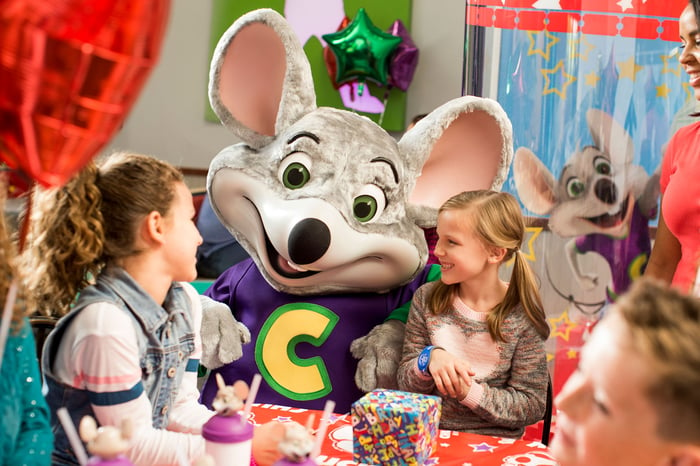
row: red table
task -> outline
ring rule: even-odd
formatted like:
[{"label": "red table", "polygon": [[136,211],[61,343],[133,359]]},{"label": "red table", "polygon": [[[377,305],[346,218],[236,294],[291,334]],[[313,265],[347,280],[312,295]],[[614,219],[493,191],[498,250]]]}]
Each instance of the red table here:
[{"label": "red table", "polygon": [[[538,442],[498,438],[451,431],[441,430],[436,451],[425,465],[492,466],[556,466],[556,463],[549,454],[545,446]],[[319,466],[347,466],[354,465],[352,452],[353,444],[353,432],[349,414],[334,414],[328,426],[326,438],[322,446],[321,453],[317,460]],[[314,427],[318,425],[323,413],[319,411],[265,404],[255,404],[252,410],[252,415],[249,419],[258,425],[271,421],[286,422],[295,421],[305,425],[312,413],[315,417]]]}]

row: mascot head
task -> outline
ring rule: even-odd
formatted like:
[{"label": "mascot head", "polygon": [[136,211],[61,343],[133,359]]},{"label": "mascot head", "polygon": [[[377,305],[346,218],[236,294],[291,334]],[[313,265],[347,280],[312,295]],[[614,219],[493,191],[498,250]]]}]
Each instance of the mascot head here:
[{"label": "mascot head", "polygon": [[279,291],[300,295],[346,292],[382,292],[409,282],[425,266],[428,252],[422,228],[435,226],[437,208],[450,196],[465,190],[484,188],[500,189],[512,161],[512,129],[506,114],[495,101],[470,96],[454,99],[430,113],[398,141],[370,119],[342,109],[317,107],[310,66],[296,35],[284,18],[273,10],[261,9],[242,16],[224,34],[217,45],[211,65],[209,91],[211,105],[221,120],[242,142],[222,150],[211,163],[207,183],[212,206],[223,223],[248,252],[269,284]]}]

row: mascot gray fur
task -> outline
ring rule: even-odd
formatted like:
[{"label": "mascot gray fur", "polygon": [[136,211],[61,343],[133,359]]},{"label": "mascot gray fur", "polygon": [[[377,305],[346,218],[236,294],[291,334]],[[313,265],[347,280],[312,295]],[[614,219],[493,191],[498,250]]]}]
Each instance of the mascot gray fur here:
[{"label": "mascot gray fur", "polygon": [[[486,188],[501,189],[513,157],[511,121],[494,100],[467,96],[451,100],[430,113],[398,141],[370,119],[345,110],[317,107],[310,66],[298,38],[281,14],[266,8],[243,15],[222,36],[212,58],[209,89],[210,103],[224,125],[244,142],[223,149],[211,163],[206,186],[215,212],[252,258],[228,269],[206,293],[212,298],[227,304],[236,318],[251,330],[255,348],[244,349],[242,358],[234,362],[229,346],[241,347],[238,333],[230,330],[236,323],[224,305],[207,310],[202,328],[207,366],[222,374],[228,384],[238,379],[250,380],[256,371],[264,375],[256,401],[320,409],[325,399],[335,399],[338,412],[345,412],[362,391],[393,386],[402,348],[404,325],[399,319],[386,320],[392,310],[409,301],[416,288],[426,280],[428,249],[422,228],[434,227],[440,204],[460,191]],[[211,376],[212,391],[204,387],[203,400],[207,404],[215,394],[215,385]]]}]

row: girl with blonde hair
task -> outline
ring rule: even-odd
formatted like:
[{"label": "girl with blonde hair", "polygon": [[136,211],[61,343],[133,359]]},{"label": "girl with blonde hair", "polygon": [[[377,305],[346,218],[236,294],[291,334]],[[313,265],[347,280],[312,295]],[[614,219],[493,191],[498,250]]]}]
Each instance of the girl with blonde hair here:
[{"label": "girl with blonde hair", "polygon": [[[438,241],[435,250],[441,269],[441,280],[423,285],[414,295],[407,324],[402,357],[398,374],[399,389],[444,397],[440,428],[515,438],[523,435],[524,427],[541,419],[545,411],[548,376],[544,344],[549,332],[535,277],[520,249],[525,233],[524,223],[518,202],[511,194],[487,190],[460,193],[446,201],[439,210],[437,224]],[[512,275],[509,284],[499,278],[500,265],[513,259]]]}]

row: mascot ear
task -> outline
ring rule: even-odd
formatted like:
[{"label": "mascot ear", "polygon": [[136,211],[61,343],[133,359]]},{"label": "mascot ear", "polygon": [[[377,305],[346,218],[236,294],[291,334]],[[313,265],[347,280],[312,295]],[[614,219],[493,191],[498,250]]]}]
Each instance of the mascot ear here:
[{"label": "mascot ear", "polygon": [[294,31],[280,14],[270,9],[259,9],[243,15],[223,34],[216,47],[211,63],[209,85],[209,96],[212,107],[224,125],[247,144],[256,149],[263,147],[273,141],[276,135],[303,116],[316,108],[314,86],[309,62]]},{"label": "mascot ear", "polygon": [[589,109],[586,114],[586,118],[588,126],[596,147],[605,153],[608,154],[613,164],[621,166],[632,164],[634,159],[634,149],[633,142],[627,131],[613,118],[605,112],[598,109]]},{"label": "mascot ear", "polygon": [[437,108],[403,135],[399,143],[400,150],[409,164],[419,163],[418,167],[410,167],[418,174],[410,198],[410,203],[438,209],[447,198],[462,191],[480,189],[500,189],[507,175],[513,156],[512,127],[510,121],[501,106],[493,100],[471,96],[466,96],[452,100]]},{"label": "mascot ear", "polygon": [[515,160],[513,166],[513,172],[516,188],[521,201],[528,209],[537,214],[542,215],[547,214],[554,208],[557,203],[556,188],[556,180],[549,170],[537,157],[531,150],[521,147],[515,152]]}]

